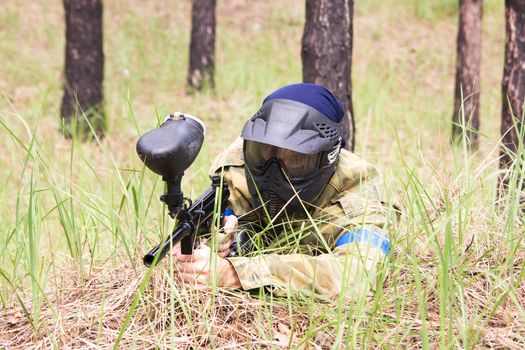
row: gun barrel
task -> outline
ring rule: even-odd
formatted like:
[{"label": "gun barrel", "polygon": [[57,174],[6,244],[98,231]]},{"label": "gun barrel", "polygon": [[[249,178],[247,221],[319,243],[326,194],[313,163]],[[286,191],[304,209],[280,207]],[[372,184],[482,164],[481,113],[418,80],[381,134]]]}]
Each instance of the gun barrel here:
[{"label": "gun barrel", "polygon": [[167,239],[162,243],[156,246],[143,257],[143,261],[146,266],[149,267],[153,264],[157,255],[159,255],[157,262],[161,260],[166,254],[170,248],[179,242],[185,237],[190,236],[194,228],[192,224],[187,221],[182,221]]}]

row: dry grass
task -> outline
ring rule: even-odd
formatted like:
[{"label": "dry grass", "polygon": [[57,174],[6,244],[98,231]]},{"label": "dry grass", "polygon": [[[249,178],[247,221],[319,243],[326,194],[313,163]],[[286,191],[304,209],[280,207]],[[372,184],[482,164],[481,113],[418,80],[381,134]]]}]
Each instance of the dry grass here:
[{"label": "dry grass", "polygon": [[[311,322],[307,314],[299,310],[290,315],[287,305],[276,303],[270,304],[250,296],[246,293],[223,291],[216,293],[180,285],[158,271],[141,299],[141,305],[136,309],[129,326],[120,344],[121,348],[155,349],[159,346],[185,349],[217,347],[221,348],[272,347],[295,346]],[[83,349],[95,348],[99,349],[112,348],[118,337],[119,331],[145,274],[135,275],[130,265],[120,265],[109,269],[100,267],[93,270],[89,277],[83,278],[73,263],[59,273],[59,282],[49,291],[48,300],[42,309],[40,333],[36,334],[18,305],[0,311],[0,344],[9,349],[37,349],[53,347]],[[266,323],[260,312],[272,312],[273,323]],[[319,334],[311,344],[323,345],[324,338]],[[178,290],[177,301],[170,300],[173,287]],[[26,307],[31,307],[28,301]]]}]

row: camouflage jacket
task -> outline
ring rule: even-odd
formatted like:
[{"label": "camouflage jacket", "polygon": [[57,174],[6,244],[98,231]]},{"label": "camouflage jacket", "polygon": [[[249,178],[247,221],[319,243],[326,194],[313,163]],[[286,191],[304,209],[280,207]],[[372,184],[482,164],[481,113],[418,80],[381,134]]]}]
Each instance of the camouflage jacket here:
[{"label": "camouflage jacket", "polygon": [[[387,217],[385,208],[380,199],[380,175],[370,164],[348,151],[342,150],[336,170],[322,193],[316,198],[309,211],[311,217],[303,222],[292,225],[295,236],[287,232],[281,244],[292,248],[283,253],[277,249],[273,252],[245,257],[236,257],[228,258],[238,273],[243,289],[247,290],[262,287],[268,287],[279,293],[298,291],[338,297],[342,292],[347,299],[375,288],[378,264],[384,261],[390,250],[387,232]],[[242,148],[243,142],[240,137],[216,159],[209,174],[222,174],[230,189],[229,206],[238,217],[250,217],[254,212],[250,199],[245,173]],[[309,252],[303,248],[313,248]],[[304,249],[293,249],[300,246]]]}]

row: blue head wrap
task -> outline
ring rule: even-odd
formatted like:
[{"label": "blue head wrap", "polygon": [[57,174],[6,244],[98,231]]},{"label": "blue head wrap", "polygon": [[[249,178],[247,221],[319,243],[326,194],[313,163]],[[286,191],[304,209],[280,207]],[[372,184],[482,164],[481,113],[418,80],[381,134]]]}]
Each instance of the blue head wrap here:
[{"label": "blue head wrap", "polygon": [[333,94],[333,93],[324,87],[323,86],[309,83],[299,83],[297,84],[287,85],[273,92],[264,99],[263,104],[268,101],[275,99],[287,99],[297,101],[305,104],[315,109],[333,121],[339,123],[342,119],[345,113],[343,105]]}]

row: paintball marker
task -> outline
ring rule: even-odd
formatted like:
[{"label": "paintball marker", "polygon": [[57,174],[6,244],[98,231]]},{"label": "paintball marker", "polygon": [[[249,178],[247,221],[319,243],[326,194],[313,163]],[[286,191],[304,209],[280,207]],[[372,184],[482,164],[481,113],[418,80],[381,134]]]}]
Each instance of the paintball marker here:
[{"label": "paintball marker", "polygon": [[[176,228],[166,240],[155,247],[144,256],[143,261],[146,266],[151,266],[155,260],[160,261],[166,254],[171,247],[180,242],[182,254],[191,254],[200,234],[209,232],[212,222],[214,210],[220,211],[224,208],[229,196],[229,191],[226,183],[221,183],[221,179],[218,175],[211,177],[212,185],[205,192],[192,203],[190,198],[184,197],[181,187],[181,182],[184,172],[193,162],[197,156],[203,143],[205,130],[204,125],[199,119],[193,116],[177,112],[169,116],[161,126],[146,133],[139,138],[136,146],[137,154],[148,168],[162,177],[166,184],[167,191],[159,199],[167,205],[170,217],[179,220]],[[220,199],[220,203],[215,202]]]}]

